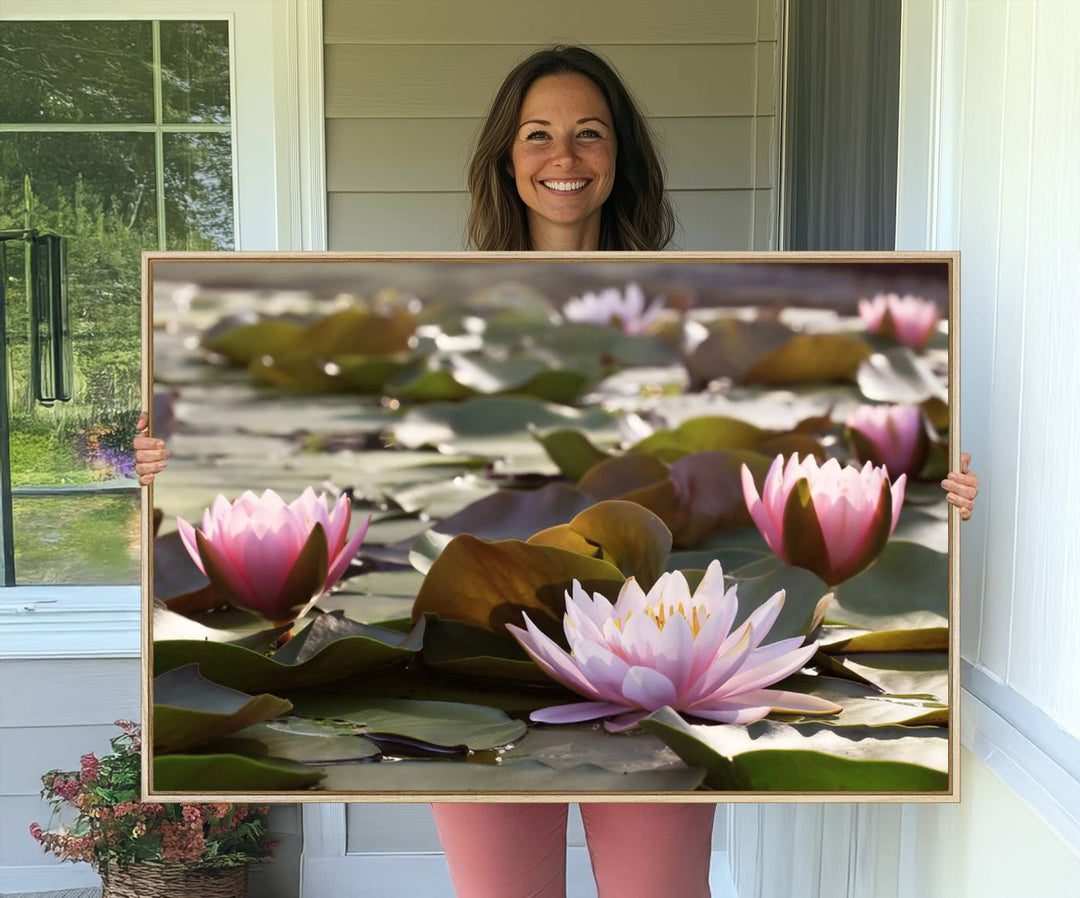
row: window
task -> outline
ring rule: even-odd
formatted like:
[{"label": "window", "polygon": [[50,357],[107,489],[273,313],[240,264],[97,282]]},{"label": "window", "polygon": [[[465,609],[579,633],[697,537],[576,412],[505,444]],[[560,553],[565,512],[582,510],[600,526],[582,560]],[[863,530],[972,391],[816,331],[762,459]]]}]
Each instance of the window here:
[{"label": "window", "polygon": [[[6,274],[2,323],[6,339],[7,404],[5,422],[10,449],[10,511],[5,570],[6,585],[40,583],[99,584],[139,582],[139,494],[129,447],[140,404],[140,252],[145,249],[189,250],[230,249],[235,246],[229,21],[7,21],[0,42],[0,221]],[[71,396],[68,401],[42,402],[30,378],[36,355],[27,283],[28,243],[19,236],[43,231],[66,237],[67,324],[70,334]]]}]

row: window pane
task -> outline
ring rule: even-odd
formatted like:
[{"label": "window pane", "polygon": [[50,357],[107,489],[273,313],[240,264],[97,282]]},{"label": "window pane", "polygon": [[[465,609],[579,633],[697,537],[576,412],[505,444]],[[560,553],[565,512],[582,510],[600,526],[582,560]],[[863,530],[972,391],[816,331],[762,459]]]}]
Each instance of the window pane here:
[{"label": "window pane", "polygon": [[[29,307],[25,286],[24,242],[8,240],[5,321],[8,354],[13,525],[18,583],[70,583],[137,582],[138,562],[127,535],[139,500],[131,462],[131,440],[140,403],[140,251],[157,246],[153,134],[80,133],[0,133],[0,228],[20,227],[26,224],[67,237],[67,281],[74,377],[72,401],[46,406],[34,401],[30,372]],[[47,497],[38,493],[43,488],[60,488],[69,491]],[[128,492],[102,495],[101,487]],[[28,176],[31,194],[28,202],[23,185]]]},{"label": "window pane", "polygon": [[234,248],[234,240],[231,137],[228,133],[168,134],[164,134],[166,245],[168,250],[222,250]]},{"label": "window pane", "polygon": [[228,23],[224,21],[186,22],[162,21],[160,26],[162,79],[163,121],[167,123],[228,123],[230,119],[230,92]]},{"label": "window pane", "polygon": [[136,488],[124,493],[78,494],[14,499],[15,567],[19,584],[61,584],[74,585],[137,584],[140,577],[140,493]]},{"label": "window pane", "polygon": [[21,22],[5,21],[0,31],[0,121],[7,123],[119,123],[154,122],[152,48],[152,24],[148,21],[53,21]]}]

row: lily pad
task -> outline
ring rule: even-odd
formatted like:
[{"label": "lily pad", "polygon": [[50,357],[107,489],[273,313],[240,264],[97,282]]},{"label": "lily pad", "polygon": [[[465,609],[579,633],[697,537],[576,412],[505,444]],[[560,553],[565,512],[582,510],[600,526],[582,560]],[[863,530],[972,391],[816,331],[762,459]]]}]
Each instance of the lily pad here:
[{"label": "lily pad", "polygon": [[537,792],[572,793],[596,792],[611,793],[687,792],[696,789],[704,778],[704,770],[688,767],[623,773],[612,771],[597,765],[585,764],[569,768],[557,768],[536,760],[523,760],[510,763],[489,764],[477,763],[434,763],[422,761],[401,761],[390,764],[355,764],[334,766],[328,769],[320,790],[330,793],[385,792],[441,793],[516,792],[526,795]]},{"label": "lily pad", "polygon": [[528,734],[502,755],[502,763],[527,759],[537,760],[557,769],[570,769],[584,763],[593,764],[611,771],[622,773],[669,769],[686,770],[686,766],[676,754],[655,736],[639,729],[629,733],[610,734],[601,725],[585,724],[552,726],[537,726],[529,730]]},{"label": "lily pad", "polygon": [[[256,743],[259,747],[259,752],[275,757],[310,765],[355,761],[377,757],[381,752],[377,745],[358,735],[335,735],[322,728],[310,725],[302,718],[291,717],[272,722],[253,725],[236,733],[235,738],[223,744],[230,747],[235,745],[239,748],[242,744],[239,740]],[[251,745],[245,745],[246,753],[251,753]]]},{"label": "lily pad", "polygon": [[294,714],[303,718],[324,719],[339,725],[343,721],[353,724],[355,734],[368,736],[383,735],[402,737],[444,747],[466,747],[473,750],[491,749],[519,740],[526,732],[525,724],[494,708],[458,703],[396,699],[356,698],[346,695],[308,694],[293,695]]},{"label": "lily pad", "polygon": [[323,771],[291,761],[269,757],[252,757],[234,754],[169,754],[154,756],[152,772],[152,793],[177,793],[190,792],[201,794],[220,792],[230,794],[245,792],[273,792],[305,789],[319,782],[326,775]]},{"label": "lily pad", "polygon": [[280,716],[291,709],[292,703],[268,694],[252,696],[213,683],[201,676],[196,665],[190,664],[170,671],[154,679],[153,687],[154,745],[156,752],[178,751],[213,740],[251,725]]},{"label": "lily pad", "polygon": [[734,381],[741,381],[742,377],[761,357],[774,350],[778,349],[795,334],[790,328],[774,320],[764,319],[750,322],[729,318],[717,322],[711,329],[708,337],[698,345],[686,360],[692,390],[699,390],[712,381],[725,378]]},{"label": "lily pad", "polygon": [[863,652],[855,654],[816,655],[812,663],[817,664],[827,658],[829,663],[819,665],[832,676],[846,676],[875,686],[890,695],[923,698],[945,704],[949,699],[949,676],[947,654],[943,652],[915,651],[879,653]]},{"label": "lily pad", "polygon": [[869,569],[835,588],[833,601],[826,608],[826,621],[871,631],[938,629],[948,627],[948,556],[921,545],[892,539]]},{"label": "lily pad", "polygon": [[714,450],[753,449],[764,439],[773,433],[742,420],[726,416],[703,416],[685,420],[677,428],[660,430],[631,447],[630,452],[656,452],[662,449],[674,449],[687,454]]},{"label": "lily pad", "polygon": [[236,610],[234,614],[228,611],[201,615],[194,619],[156,604],[153,611],[152,633],[154,641],[181,640],[192,640],[227,643],[258,651],[268,650],[282,634],[289,630],[289,626],[268,627],[266,622],[248,613]]},{"label": "lily pad", "polygon": [[672,545],[672,535],[661,519],[639,504],[617,500],[606,500],[591,506],[578,514],[568,523],[546,529],[529,538],[529,544],[556,546],[591,557],[598,557],[613,563],[626,577],[635,576],[645,589],[649,589],[663,571]]},{"label": "lily pad", "polygon": [[696,549],[672,552],[668,559],[667,570],[674,570],[690,568],[706,569],[712,560],[719,560],[725,572],[730,572],[757,561],[774,557],[773,553],[755,526],[723,530],[713,534],[700,543]]},{"label": "lily pad", "polygon": [[276,354],[287,351],[298,345],[305,330],[305,326],[295,321],[276,318],[267,318],[260,321],[242,324],[209,332],[203,336],[202,343],[206,348],[226,358],[231,365],[245,367],[253,360],[264,354]]},{"label": "lily pad", "polygon": [[586,434],[574,429],[557,429],[542,435],[537,432],[533,433],[534,437],[543,447],[562,473],[576,482],[598,463],[610,457],[609,454],[598,448],[591,442]]},{"label": "lily pad", "polygon": [[246,648],[222,643],[185,640],[154,641],[153,662],[155,676],[188,663],[197,663],[203,675],[214,682],[244,691],[264,690],[283,691],[324,683],[405,660],[418,653],[422,640],[422,622],[408,635],[382,628],[376,628],[346,620],[336,612],[323,615],[271,657]]},{"label": "lily pad", "polygon": [[395,441],[411,449],[426,445],[447,445],[457,451],[492,457],[527,453],[538,448],[530,435],[530,426],[543,430],[573,428],[586,430],[594,439],[616,439],[618,434],[611,414],[598,409],[580,410],[527,397],[480,397],[453,404],[435,403],[409,411],[393,429]]},{"label": "lily pad", "polygon": [[810,571],[784,564],[779,558],[773,556],[725,573],[725,577],[737,585],[738,611],[735,620],[735,627],[746,620],[755,609],[759,607],[781,589],[785,591],[784,604],[767,637],[768,643],[809,633],[819,625],[830,594],[827,585]]},{"label": "lily pad", "polygon": [[506,623],[522,624],[522,611],[529,612],[534,623],[561,639],[561,626],[565,605],[564,593],[576,578],[590,592],[597,591],[614,597],[625,580],[618,569],[606,561],[587,557],[564,549],[510,540],[488,543],[466,533],[456,537],[445,547],[428,572],[414,605],[414,620],[429,610],[448,620],[456,620],[502,633]]},{"label": "lily pad", "polygon": [[871,353],[871,349],[860,339],[844,334],[800,334],[792,337],[781,346],[762,355],[740,377],[742,383],[775,386],[809,383],[822,383],[853,380],[860,365]]},{"label": "lily pad", "polygon": [[422,653],[423,661],[432,668],[452,674],[492,679],[496,681],[509,680],[548,683],[550,678],[509,634],[501,635],[486,629],[451,620],[443,620],[436,615],[426,613],[425,643]]},{"label": "lily pad", "polygon": [[623,456],[606,458],[593,466],[583,475],[577,485],[580,490],[600,499],[612,499],[621,497],[657,484],[666,482],[670,474],[670,467],[654,455],[642,453],[630,453]]},{"label": "lily pad", "polygon": [[675,545],[680,548],[694,547],[711,534],[719,530],[746,527],[752,523],[744,498],[740,472],[742,464],[746,464],[758,479],[763,477],[770,464],[769,459],[756,453],[742,451],[696,453],[680,458],[672,465],[667,480],[626,494],[622,498],[643,505],[659,517],[671,531]]},{"label": "lily pad", "polygon": [[874,688],[858,682],[831,677],[796,674],[777,684],[776,688],[795,691],[818,696],[841,706],[843,711],[829,718],[805,718],[806,722],[814,722],[841,727],[864,726],[876,727],[883,726],[948,726],[949,710],[947,705],[932,699],[887,695]]},{"label": "lily pad", "polygon": [[882,353],[875,353],[864,360],[858,369],[857,382],[862,393],[870,400],[902,404],[919,404],[934,398],[947,402],[947,387],[934,373],[927,364],[906,347],[899,347]]},{"label": "lily pad", "polygon": [[917,732],[905,727],[849,728],[815,724],[792,725],[766,720],[745,727],[730,725],[691,726],[674,711],[666,707],[645,718],[640,725],[670,746],[688,765],[706,767],[708,786],[725,791],[842,792],[935,792],[948,790],[948,740],[945,731]]},{"label": "lily pad", "polygon": [[593,503],[592,498],[579,490],[562,483],[552,483],[535,490],[502,490],[480,499],[435,525],[412,544],[412,553],[427,557],[432,562],[437,555],[429,555],[433,550],[440,550],[447,542],[432,536],[451,537],[466,533],[488,541],[512,539],[525,540],[539,531],[569,521]]}]

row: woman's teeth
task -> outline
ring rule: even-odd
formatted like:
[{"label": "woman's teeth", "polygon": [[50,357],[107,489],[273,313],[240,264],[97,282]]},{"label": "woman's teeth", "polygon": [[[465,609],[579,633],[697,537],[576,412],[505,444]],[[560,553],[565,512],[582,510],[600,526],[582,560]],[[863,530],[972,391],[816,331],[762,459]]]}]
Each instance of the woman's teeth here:
[{"label": "woman's teeth", "polygon": [[542,181],[543,184],[550,189],[561,192],[567,192],[577,190],[583,188],[588,182],[588,180],[576,180],[572,181]]}]

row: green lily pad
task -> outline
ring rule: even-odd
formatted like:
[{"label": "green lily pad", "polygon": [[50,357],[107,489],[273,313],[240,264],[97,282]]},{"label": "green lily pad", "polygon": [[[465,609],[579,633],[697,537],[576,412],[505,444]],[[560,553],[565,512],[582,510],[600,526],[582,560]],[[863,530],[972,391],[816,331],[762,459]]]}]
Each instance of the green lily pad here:
[{"label": "green lily pad", "polygon": [[472,474],[461,474],[446,480],[423,483],[390,491],[387,496],[405,511],[411,513],[422,512],[434,519],[443,519],[461,510],[476,501],[497,491],[497,485],[486,479]]},{"label": "green lily pad", "polygon": [[256,723],[274,718],[289,711],[292,706],[289,701],[267,694],[252,696],[213,683],[201,676],[196,665],[190,664],[167,672],[155,678],[153,684],[154,746],[157,753],[178,751],[218,738]]},{"label": "green lily pad", "polygon": [[303,718],[291,717],[272,722],[253,725],[236,733],[234,738],[221,744],[226,747],[246,748],[245,754],[251,753],[251,746],[239,741],[258,744],[259,752],[271,756],[310,765],[348,762],[377,757],[381,752],[377,745],[358,735],[335,735],[320,727],[312,726]]},{"label": "green lily pad", "polygon": [[418,653],[422,640],[422,623],[407,636],[399,632],[346,621],[335,612],[323,615],[271,657],[242,647],[220,643],[189,640],[154,641],[153,660],[155,676],[188,663],[197,663],[203,675],[214,682],[244,691],[266,690],[283,691],[324,683],[405,660]]},{"label": "green lily pad", "polygon": [[576,578],[588,590],[615,596],[625,580],[618,569],[608,562],[558,548],[510,540],[488,543],[466,533],[456,537],[447,545],[431,567],[417,596],[413,612],[415,620],[428,610],[447,620],[455,620],[503,633],[506,623],[522,624],[522,612],[527,611],[536,625],[561,638],[561,626],[565,605],[564,594]]},{"label": "green lily pad", "polygon": [[742,420],[726,416],[703,416],[685,420],[675,429],[658,431],[631,447],[630,452],[656,452],[662,449],[675,449],[687,454],[707,451],[740,449],[751,450],[772,433]]},{"label": "green lily pad", "polygon": [[927,651],[895,652],[882,653],[862,652],[855,654],[838,654],[826,655],[820,652],[813,658],[813,663],[832,676],[846,677],[872,685],[891,695],[924,698],[944,704],[949,701],[948,653]]},{"label": "green lily pad", "polygon": [[882,631],[895,630],[938,629],[948,627],[948,556],[916,543],[892,539],[886,546],[873,564],[861,574],[835,587],[833,600],[826,609],[826,621],[865,630]]},{"label": "green lily pad", "polygon": [[672,552],[668,558],[667,570],[691,568],[706,569],[712,560],[719,560],[724,571],[729,572],[757,561],[774,557],[772,552],[755,526],[723,530],[713,534],[701,542],[696,549]]},{"label": "green lily pad", "polygon": [[501,635],[486,629],[451,620],[443,620],[436,615],[426,613],[425,643],[421,654],[426,665],[437,670],[456,675],[505,680],[548,683],[551,679],[531,658],[510,634]]},{"label": "green lily pad", "polygon": [[201,794],[220,792],[231,794],[246,792],[275,792],[305,789],[319,782],[326,775],[323,771],[291,761],[269,757],[256,758],[234,754],[170,754],[156,756],[153,761],[152,778],[152,793],[178,793],[189,792]]},{"label": "green lily pad", "polygon": [[563,474],[572,480],[577,481],[596,465],[609,458],[609,454],[598,448],[591,442],[586,434],[574,429],[557,429],[542,435],[534,431],[533,436],[543,447],[549,456]]},{"label": "green lily pad", "polygon": [[670,708],[664,708],[645,718],[640,725],[670,746],[688,765],[705,767],[707,786],[725,791],[840,792],[939,792],[948,790],[948,737],[939,727],[917,732],[905,727],[848,728],[816,724],[792,725],[766,720],[745,727],[729,725],[691,726]]},{"label": "green lily pad", "polygon": [[734,626],[741,624],[754,611],[781,589],[785,591],[784,604],[766,639],[768,643],[809,633],[819,625],[830,594],[827,586],[816,575],[804,569],[784,564],[779,558],[772,556],[725,573],[725,577],[737,585],[738,610]]},{"label": "green lily pad", "polygon": [[174,612],[156,603],[153,612],[152,634],[155,641],[178,640],[192,640],[229,643],[257,651],[267,651],[282,634],[289,630],[289,626],[268,627],[266,622],[248,613],[233,609],[201,615],[194,618]]},{"label": "green lily pad", "polygon": [[843,711],[831,717],[804,718],[805,722],[814,722],[841,727],[866,726],[874,727],[885,726],[947,726],[949,722],[949,710],[947,705],[933,699],[887,695],[874,688],[859,682],[832,677],[796,674],[778,683],[775,688],[815,695],[840,705]]},{"label": "green lily pad", "polygon": [[491,749],[514,742],[525,734],[526,726],[522,721],[512,719],[499,709],[474,705],[446,702],[352,697],[346,694],[331,695],[309,693],[293,695],[294,715],[306,718],[330,720],[336,725],[344,721],[354,724],[354,732],[359,735],[390,735],[446,747],[465,746],[472,750]]},{"label": "green lily pad", "polygon": [[579,793],[589,792],[626,793],[686,792],[696,789],[704,778],[704,770],[685,767],[665,770],[649,770],[627,773],[611,771],[597,765],[585,764],[570,768],[556,768],[536,760],[523,760],[510,763],[491,764],[477,763],[434,763],[422,761],[401,761],[390,764],[359,764],[339,765],[328,768],[320,790],[328,793],[385,792],[442,793],[512,792],[527,794],[536,792]]},{"label": "green lily pad", "polygon": [[502,755],[502,763],[532,758],[556,769],[569,769],[583,764],[592,764],[614,772],[625,773],[667,769],[686,770],[686,766],[676,754],[655,736],[639,729],[628,733],[610,734],[602,726],[591,724],[566,725],[533,727],[528,734]]},{"label": "green lily pad", "polygon": [[408,449],[430,444],[451,446],[456,451],[496,457],[527,454],[534,451],[542,452],[530,435],[530,426],[543,430],[572,428],[583,429],[595,439],[617,439],[614,417],[600,409],[581,410],[545,402],[531,397],[478,397],[458,403],[435,403],[409,411],[394,428],[394,438]]},{"label": "green lily pad", "polygon": [[[393,698],[471,704],[500,709],[515,718],[526,719],[532,711],[554,704],[579,701],[579,696],[547,677],[530,682],[520,679],[499,679],[489,676],[478,677],[464,672],[458,675],[423,664],[416,664],[371,671],[319,687],[324,695],[344,694],[354,698],[386,699]],[[462,645],[463,656],[468,649]]]},{"label": "green lily pad", "polygon": [[271,318],[266,318],[258,322],[241,324],[205,334],[201,343],[208,349],[226,358],[231,365],[245,367],[261,355],[268,354],[274,355],[291,350],[300,344],[305,329],[304,325],[291,320]]},{"label": "green lily pad", "polygon": [[642,506],[632,502],[616,500],[605,500],[581,511],[568,523],[549,528],[535,534],[527,540],[530,544],[557,546],[591,557],[599,557],[614,564],[626,577],[635,576],[645,589],[649,589],[663,571],[672,545],[672,535],[661,519]]}]

